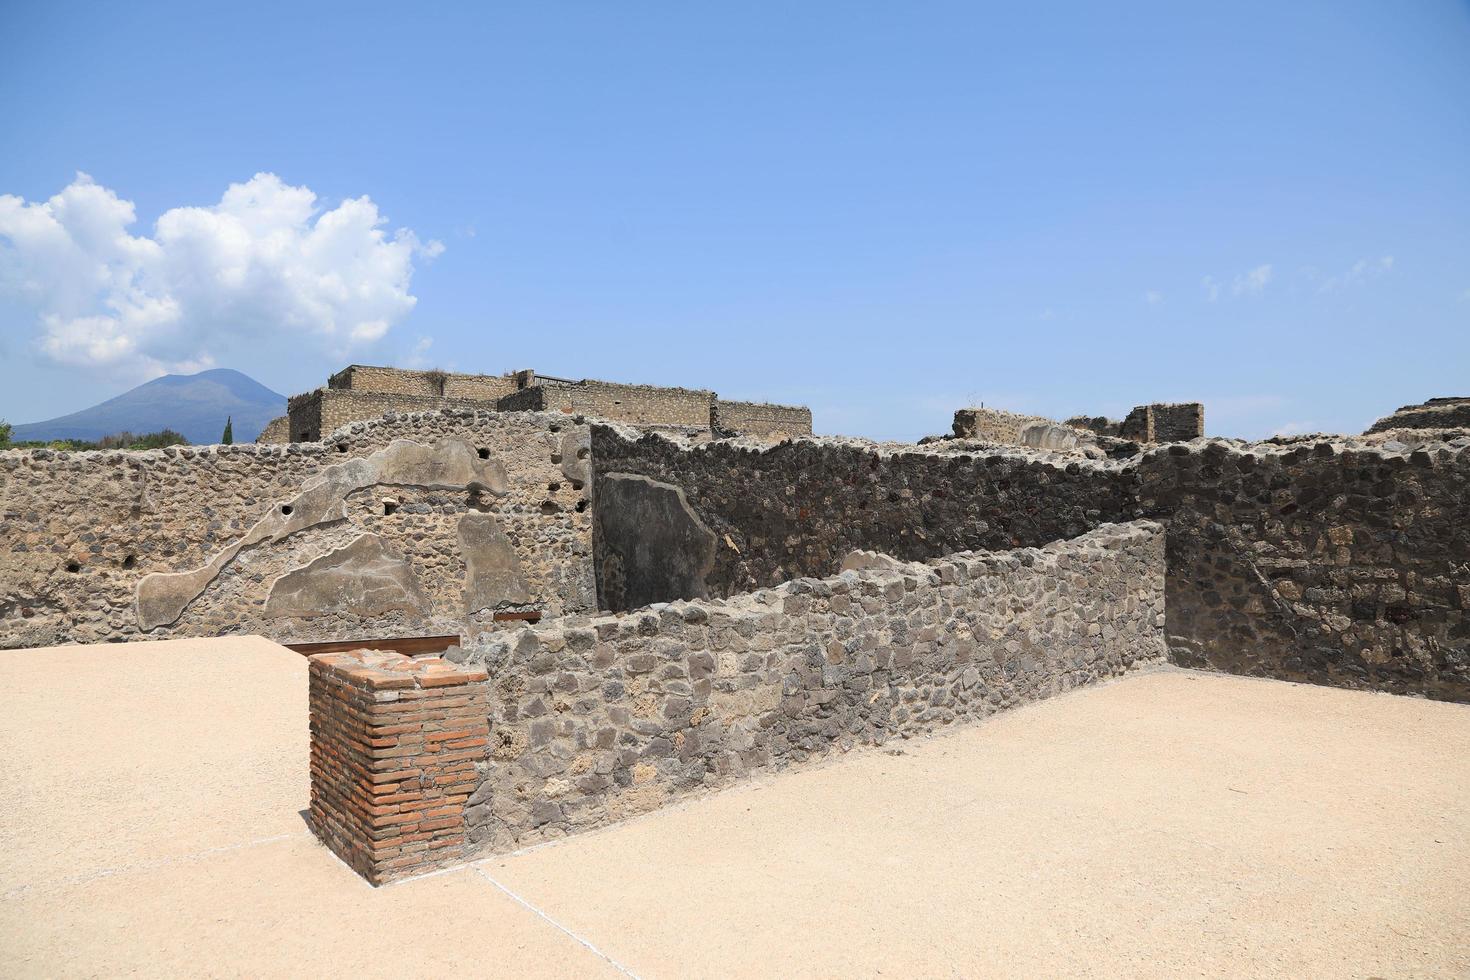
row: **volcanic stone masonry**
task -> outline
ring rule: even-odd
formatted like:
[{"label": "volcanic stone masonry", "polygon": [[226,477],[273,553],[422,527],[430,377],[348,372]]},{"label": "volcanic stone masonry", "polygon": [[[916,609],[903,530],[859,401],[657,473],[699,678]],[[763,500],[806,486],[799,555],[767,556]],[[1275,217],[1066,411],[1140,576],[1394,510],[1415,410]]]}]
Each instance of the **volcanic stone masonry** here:
[{"label": "volcanic stone masonry", "polygon": [[572,617],[492,638],[486,643],[450,656],[488,672],[490,749],[464,815],[471,847],[498,852],[610,823],[759,771],[778,769],[856,747],[919,735],[1164,660],[1163,533],[1153,522],[1104,527],[1039,549],[950,555],[923,565],[868,555],[853,564],[875,566],[817,579],[803,578],[731,599],[660,604],[629,616]]},{"label": "volcanic stone masonry", "polygon": [[69,453],[40,450],[0,452],[0,648],[135,638],[257,633],[285,642],[432,634],[473,635],[497,627],[497,616],[528,613],[552,616],[596,609],[592,562],[588,425],[563,416],[457,411],[427,415],[392,415],[340,429],[326,442],[286,446],[247,445]]},{"label": "volcanic stone masonry", "polygon": [[904,559],[927,559],[955,550],[1035,545],[1076,535],[1103,522],[1152,517],[1168,521],[1168,630],[1171,655],[1181,663],[1256,675],[1470,701],[1470,435],[1416,444],[1339,438],[1280,445],[1218,440],[1170,444],[1118,462],[1000,447],[883,446],[851,440],[817,439],[771,447],[722,442],[694,445],[599,423],[592,428],[599,605],[620,610],[666,599],[731,595],[793,577],[830,574],[850,549],[875,550]]},{"label": "volcanic stone masonry", "polygon": [[256,442],[310,442],[353,422],[375,418],[389,412],[422,412],[452,408],[508,411],[555,411],[622,421],[642,426],[676,429],[708,435],[740,435],[778,439],[812,434],[811,411],[805,407],[719,400],[712,391],[606,382],[590,379],[576,381],[539,375],[528,369],[501,375],[464,374],[352,365],[331,376],[326,386],[288,400],[288,415],[269,424]]}]

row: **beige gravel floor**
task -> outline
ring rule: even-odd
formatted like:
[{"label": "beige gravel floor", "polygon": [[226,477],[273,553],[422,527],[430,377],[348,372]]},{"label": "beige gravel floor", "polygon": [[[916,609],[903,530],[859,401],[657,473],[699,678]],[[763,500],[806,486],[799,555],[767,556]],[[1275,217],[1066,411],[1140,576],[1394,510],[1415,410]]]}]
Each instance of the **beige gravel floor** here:
[{"label": "beige gravel floor", "polygon": [[261,639],[241,638],[0,653],[0,681],[9,695],[0,716],[0,793],[9,805],[0,830],[0,975],[435,976],[619,976],[1470,976],[1470,707],[1181,671],[1161,671],[1070,694],[937,737],[857,753],[688,802],[612,828],[375,891],[312,841],[298,812],[306,805],[305,672],[301,657]]}]

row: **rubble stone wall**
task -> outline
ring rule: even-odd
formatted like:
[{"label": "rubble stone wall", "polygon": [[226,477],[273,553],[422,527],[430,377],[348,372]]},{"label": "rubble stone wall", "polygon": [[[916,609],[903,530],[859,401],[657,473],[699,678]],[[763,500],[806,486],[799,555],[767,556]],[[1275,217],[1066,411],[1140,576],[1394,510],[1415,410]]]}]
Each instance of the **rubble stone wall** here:
[{"label": "rubble stone wall", "polygon": [[74,642],[252,633],[290,642],[405,635],[469,633],[495,628],[494,612],[539,610],[549,615],[595,610],[587,428],[561,416],[464,411],[421,415],[392,415],[340,429],[328,441],[304,444],[184,447],[138,452],[0,451],[0,647],[28,647]]},{"label": "rubble stone wall", "polygon": [[668,426],[706,431],[710,427],[714,393],[709,391],[621,384],[587,380],[573,383],[538,384],[500,400],[499,405],[502,411],[531,410],[552,411],[620,421],[639,426]]},{"label": "rubble stone wall", "polygon": [[[813,439],[763,447],[723,441],[691,446],[657,434],[641,434],[610,425],[593,425],[592,451],[597,481],[599,600],[604,609],[625,609],[659,600],[731,595],[798,577],[832,575],[848,551],[875,550],[906,560],[923,560],[951,552],[1033,546],[1080,534],[1105,522],[1127,521],[1135,517],[1134,478],[1119,463],[998,449],[987,454],[931,452],[838,439]],[[677,533],[666,535],[650,530],[650,520],[626,522],[612,508],[640,507]],[[707,569],[702,554],[692,556],[691,542],[706,542],[713,557]],[[683,496],[672,500],[668,488],[676,488]]]},{"label": "rubble stone wall", "polygon": [[583,617],[506,634],[460,657],[490,675],[489,756],[464,814],[470,842],[481,849],[501,851],[585,830],[645,812],[694,792],[726,785],[752,773],[779,769],[859,746],[928,733],[1163,660],[1163,536],[1158,524],[1140,522],[1099,528],[1077,539],[1021,551],[957,554],[925,564],[899,564],[820,579],[803,579],[727,601],[678,602],[623,616]]},{"label": "rubble stone wall", "polygon": [[394,394],[334,388],[326,388],[293,397],[288,401],[289,442],[321,441],[334,432],[357,421],[375,419],[389,413],[417,413],[456,409],[470,410],[491,408],[475,399],[458,399],[427,395],[403,393]]},{"label": "rubble stone wall", "polygon": [[812,413],[807,407],[752,402],[732,401],[717,398],[714,402],[711,428],[717,431],[735,432],[739,434],[775,438],[794,438],[812,435]]},{"label": "rubble stone wall", "polygon": [[492,402],[517,389],[513,376],[451,373],[443,373],[441,390],[440,378],[432,371],[353,365],[331,376],[327,386],[333,390],[351,390],[364,393],[450,398],[465,401]]},{"label": "rubble stone wall", "polygon": [[290,442],[290,421],[289,416],[282,416],[273,419],[265,426],[255,440],[256,444],[282,444]]},{"label": "rubble stone wall", "polygon": [[906,559],[925,559],[951,551],[1039,544],[1076,535],[1101,522],[1150,516],[1169,524],[1169,638],[1175,659],[1182,664],[1286,679],[1470,701],[1470,463],[1470,437],[1403,445],[1339,438],[1274,445],[1215,440],[1172,444],[1123,461],[1093,461],[1016,449],[985,453],[932,446],[903,448],[819,438],[771,448],[716,441],[692,447],[655,435],[636,436],[612,426],[595,426],[592,435],[598,484],[596,545],[600,604],[607,609],[633,608],[662,600],[730,595],[794,577],[829,574],[849,549],[875,550]]},{"label": "rubble stone wall", "polygon": [[1168,521],[1168,632],[1172,658],[1179,664],[1293,680],[1470,702],[1470,441],[1394,451],[1367,443],[1323,441],[1292,446],[1211,442],[1154,449],[1138,461],[1141,508]]},{"label": "rubble stone wall", "polygon": [[1422,404],[1401,407],[1393,413],[1377,421],[1367,430],[1368,434],[1387,432],[1400,429],[1445,429],[1470,428],[1470,398],[1449,397],[1445,398],[1433,398]]}]

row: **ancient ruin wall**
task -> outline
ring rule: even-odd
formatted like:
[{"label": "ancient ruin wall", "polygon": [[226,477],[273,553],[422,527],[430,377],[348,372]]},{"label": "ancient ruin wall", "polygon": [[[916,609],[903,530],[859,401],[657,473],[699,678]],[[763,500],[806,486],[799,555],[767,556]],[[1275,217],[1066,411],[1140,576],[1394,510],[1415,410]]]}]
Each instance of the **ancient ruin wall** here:
[{"label": "ancient ruin wall", "polygon": [[502,851],[610,823],[746,776],[820,758],[828,753],[927,733],[1163,660],[1163,540],[1158,525],[1142,522],[1096,529],[1080,539],[1015,552],[953,555],[934,562],[801,580],[727,601],[676,603],[625,616],[605,616],[523,630],[463,656],[489,671],[491,752],[464,815],[470,841],[481,849]]},{"label": "ancient ruin wall", "polygon": [[375,419],[389,413],[417,413],[441,411],[446,409],[485,410],[491,407],[473,399],[461,399],[409,394],[388,394],[342,389],[325,388],[291,398],[288,403],[290,442],[320,441],[333,432],[358,421]]},{"label": "ancient ruin wall", "polygon": [[1142,513],[1169,522],[1169,607],[1171,647],[1179,663],[1294,680],[1470,701],[1470,438],[1409,448],[1340,439],[1283,446],[1220,441],[1171,444],[1122,463],[1082,461],[1016,449],[984,455],[817,440],[760,449],[724,441],[689,448],[655,435],[638,439],[613,427],[594,426],[599,596],[606,608],[632,608],[660,600],[728,595],[795,576],[828,574],[848,549],[865,548],[916,560],[952,550],[1038,544]]},{"label": "ancient ruin wall", "polygon": [[288,416],[282,416],[273,419],[265,426],[255,440],[256,444],[282,444],[290,442],[290,420]]},{"label": "ancient ruin wall", "polygon": [[493,402],[517,389],[513,376],[451,373],[358,365],[353,365],[331,376],[327,386],[332,390],[351,390],[363,393],[433,397],[445,397],[462,401]]},{"label": "ancient ruin wall", "polygon": [[1168,518],[1168,632],[1172,658],[1185,666],[1470,702],[1470,439],[1458,445],[1395,452],[1361,443],[1325,442],[1287,447],[1210,442],[1153,450],[1139,461],[1140,505],[1149,513]]},{"label": "ancient ruin wall", "polygon": [[353,424],[317,444],[181,447],[163,450],[68,453],[43,450],[0,451],[0,648],[135,638],[257,633],[290,642],[390,635],[470,633],[492,626],[494,612],[538,609],[549,615],[594,609],[586,428],[561,417],[481,412],[391,416]]},{"label": "ancient ruin wall", "polygon": [[849,551],[866,548],[907,560],[922,560],[957,551],[1033,546],[1082,533],[1102,523],[1131,520],[1134,515],[1133,476],[1119,464],[1003,449],[985,455],[902,449],[848,440],[808,440],[758,447],[726,441],[691,447],[656,434],[643,435],[608,425],[593,425],[593,457],[595,467],[599,596],[603,609],[626,609],[668,599],[731,595],[798,577],[831,575]]},{"label": "ancient ruin wall", "polygon": [[1445,429],[1470,428],[1470,398],[1433,398],[1422,404],[1401,407],[1393,413],[1378,420],[1367,430],[1369,434],[1387,432],[1402,429]]},{"label": "ancient ruin wall", "polygon": [[530,410],[555,411],[621,421],[640,426],[663,426],[702,430],[709,429],[714,394],[710,391],[610,383],[592,380],[570,383],[538,384],[515,395],[501,399],[499,406],[503,411]]},{"label": "ancient ruin wall", "polygon": [[766,403],[731,401],[716,398],[714,402],[711,426],[712,430],[772,438],[794,438],[812,435],[812,415],[810,409],[800,406],[790,406]]}]

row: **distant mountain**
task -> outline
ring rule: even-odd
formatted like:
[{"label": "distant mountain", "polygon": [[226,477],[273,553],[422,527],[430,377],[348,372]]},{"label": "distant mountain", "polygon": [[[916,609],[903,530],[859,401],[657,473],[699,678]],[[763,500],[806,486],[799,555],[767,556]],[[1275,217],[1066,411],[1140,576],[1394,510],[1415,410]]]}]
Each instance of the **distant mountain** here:
[{"label": "distant mountain", "polygon": [[71,439],[91,441],[126,430],[139,434],[170,428],[183,434],[192,444],[218,443],[228,417],[233,419],[233,437],[237,443],[252,442],[270,420],[286,413],[286,398],[240,372],[228,369],[213,369],[190,375],[168,375],[149,381],[123,394],[86,409],[46,421],[14,425],[13,441]]}]

